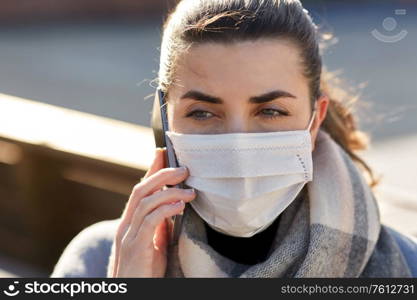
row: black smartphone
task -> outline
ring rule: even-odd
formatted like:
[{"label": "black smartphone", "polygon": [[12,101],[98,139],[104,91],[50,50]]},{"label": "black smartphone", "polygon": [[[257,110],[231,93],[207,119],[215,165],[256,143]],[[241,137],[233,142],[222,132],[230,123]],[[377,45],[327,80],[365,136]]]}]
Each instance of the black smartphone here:
[{"label": "black smartphone", "polygon": [[[167,104],[165,100],[165,95],[163,91],[157,88],[156,91],[152,115],[152,127],[153,129],[156,147],[166,147],[165,157],[168,167],[172,167],[176,168],[179,167],[178,161],[172,144],[170,140],[166,135],[165,132],[169,130],[167,114]],[[170,245],[177,244],[182,224],[182,215],[176,215],[172,217],[174,224],[173,231],[172,235],[170,239]],[[186,188],[183,182],[173,186],[168,184],[167,187]]]}]

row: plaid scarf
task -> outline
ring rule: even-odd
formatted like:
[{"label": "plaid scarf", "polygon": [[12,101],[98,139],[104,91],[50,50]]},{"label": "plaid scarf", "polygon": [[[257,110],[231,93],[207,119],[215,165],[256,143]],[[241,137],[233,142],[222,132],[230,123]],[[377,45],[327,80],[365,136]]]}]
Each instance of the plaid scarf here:
[{"label": "plaid scarf", "polygon": [[272,245],[266,260],[254,265],[246,265],[238,263],[220,254],[208,244],[204,222],[188,204],[184,211],[182,229],[177,247],[168,258],[168,268],[166,277],[239,277],[243,278],[258,277],[410,277],[411,273],[397,244],[380,221],[379,210],[374,196],[359,170],[344,150],[324,131],[320,129],[313,154],[313,181],[307,183],[301,194],[284,210]]}]

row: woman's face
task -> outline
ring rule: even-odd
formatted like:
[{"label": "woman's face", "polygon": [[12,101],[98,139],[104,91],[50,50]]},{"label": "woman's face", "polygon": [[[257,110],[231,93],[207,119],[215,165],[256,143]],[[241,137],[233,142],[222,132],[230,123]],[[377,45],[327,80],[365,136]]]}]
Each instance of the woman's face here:
[{"label": "woman's face", "polygon": [[[245,133],[297,130],[307,129],[311,116],[311,109],[308,81],[303,75],[298,48],[289,42],[281,40],[265,40],[247,41],[229,45],[217,43],[209,43],[192,46],[178,61],[174,81],[169,90],[168,109],[168,118],[170,130],[181,133],[197,134]],[[312,142],[314,144],[318,129],[326,114],[328,102],[327,97],[322,97],[318,100],[316,116],[311,128]]]}]

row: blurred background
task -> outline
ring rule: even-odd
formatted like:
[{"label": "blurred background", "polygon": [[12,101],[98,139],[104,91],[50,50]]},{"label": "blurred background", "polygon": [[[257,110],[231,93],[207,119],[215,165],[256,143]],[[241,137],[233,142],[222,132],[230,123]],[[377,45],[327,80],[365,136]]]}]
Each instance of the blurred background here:
[{"label": "blurred background", "polygon": [[[149,124],[158,65],[162,23],[166,14],[175,4],[175,0],[19,0],[2,0],[0,4],[0,240],[0,277],[48,276],[68,242],[85,227],[99,221],[119,217],[132,187],[144,174],[153,156],[154,143]],[[403,232],[417,237],[417,62],[417,0],[342,1],[332,0],[303,1],[323,33],[332,33],[334,37],[324,51],[324,61],[327,69],[340,75],[361,96],[356,108],[362,128],[371,136],[371,148],[362,154],[379,175],[383,176],[377,192],[383,222]]]}]

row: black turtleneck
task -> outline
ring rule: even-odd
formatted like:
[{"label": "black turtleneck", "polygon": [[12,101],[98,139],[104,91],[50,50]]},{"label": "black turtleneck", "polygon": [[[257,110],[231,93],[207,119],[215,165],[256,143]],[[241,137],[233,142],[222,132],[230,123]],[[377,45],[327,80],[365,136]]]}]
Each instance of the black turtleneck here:
[{"label": "black turtleneck", "polygon": [[204,222],[207,234],[208,244],[215,250],[222,255],[238,263],[250,265],[256,264],[266,260],[269,251],[277,231],[280,217],[279,215],[273,223],[264,230],[251,237],[236,237],[227,235],[216,231],[209,226]]}]

